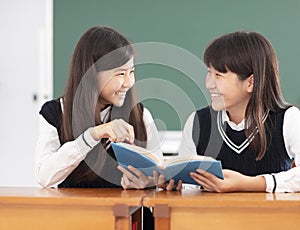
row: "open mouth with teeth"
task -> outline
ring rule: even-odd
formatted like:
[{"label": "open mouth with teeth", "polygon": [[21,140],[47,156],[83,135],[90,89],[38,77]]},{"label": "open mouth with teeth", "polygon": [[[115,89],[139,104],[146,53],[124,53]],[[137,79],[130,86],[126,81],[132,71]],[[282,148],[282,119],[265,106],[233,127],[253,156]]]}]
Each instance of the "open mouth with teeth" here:
[{"label": "open mouth with teeth", "polygon": [[115,93],[116,95],[121,96],[125,96],[126,95],[126,91],[119,91]]},{"label": "open mouth with teeth", "polygon": [[211,93],[211,98],[214,98],[222,96],[220,95],[222,94],[215,93]]}]

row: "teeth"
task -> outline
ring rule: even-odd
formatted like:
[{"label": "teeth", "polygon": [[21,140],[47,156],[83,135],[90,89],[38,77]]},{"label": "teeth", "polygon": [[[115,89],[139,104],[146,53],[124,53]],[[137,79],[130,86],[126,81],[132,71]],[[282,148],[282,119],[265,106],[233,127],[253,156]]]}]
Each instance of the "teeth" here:
[{"label": "teeth", "polygon": [[221,96],[221,94],[213,93],[211,95],[212,97],[216,97]]},{"label": "teeth", "polygon": [[118,95],[125,95],[126,93],[127,92],[122,92],[120,91],[115,93]]}]

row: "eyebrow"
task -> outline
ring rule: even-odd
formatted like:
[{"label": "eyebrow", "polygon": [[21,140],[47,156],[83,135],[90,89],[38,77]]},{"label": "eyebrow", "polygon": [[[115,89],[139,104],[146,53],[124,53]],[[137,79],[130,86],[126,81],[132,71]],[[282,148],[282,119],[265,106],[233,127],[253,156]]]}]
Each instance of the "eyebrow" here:
[{"label": "eyebrow", "polygon": [[121,69],[121,68],[115,70],[115,72],[122,71],[127,71],[129,69],[134,69],[136,67],[134,65],[130,67],[127,69],[123,69],[125,68]]}]

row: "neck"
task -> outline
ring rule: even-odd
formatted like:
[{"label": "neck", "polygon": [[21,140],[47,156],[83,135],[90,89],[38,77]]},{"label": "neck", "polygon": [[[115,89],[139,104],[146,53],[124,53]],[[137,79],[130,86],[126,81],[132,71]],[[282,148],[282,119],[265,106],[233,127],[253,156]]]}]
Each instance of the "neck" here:
[{"label": "neck", "polygon": [[231,122],[232,121],[234,123],[238,125],[238,124],[242,122],[242,121],[245,117],[245,111],[246,109],[242,110],[237,110],[239,111],[232,110],[228,110],[226,111],[228,116]]},{"label": "neck", "polygon": [[230,120],[234,123],[237,124],[241,123],[241,121],[245,118],[246,112],[248,101],[247,99],[247,102],[241,103],[237,105],[227,108],[226,107],[227,115],[228,115]]}]

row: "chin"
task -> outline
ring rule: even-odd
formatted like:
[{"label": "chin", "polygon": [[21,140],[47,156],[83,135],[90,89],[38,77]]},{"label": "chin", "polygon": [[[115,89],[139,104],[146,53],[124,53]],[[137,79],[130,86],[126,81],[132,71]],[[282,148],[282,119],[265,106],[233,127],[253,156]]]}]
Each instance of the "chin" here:
[{"label": "chin", "polygon": [[221,111],[225,109],[226,108],[222,105],[223,106],[212,103],[211,106],[214,111]]},{"label": "chin", "polygon": [[124,101],[120,102],[116,102],[112,104],[116,107],[122,107],[124,105]]}]

